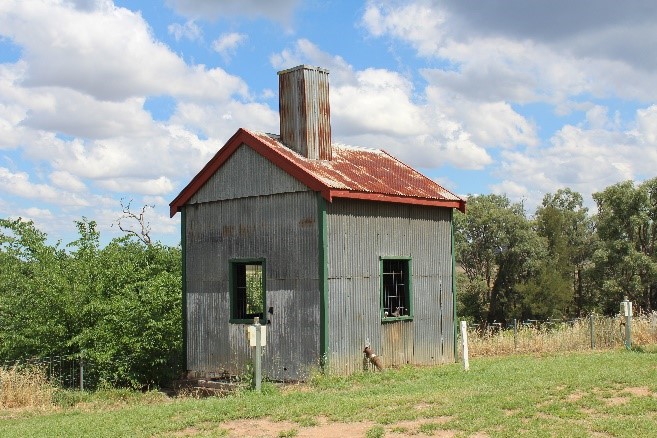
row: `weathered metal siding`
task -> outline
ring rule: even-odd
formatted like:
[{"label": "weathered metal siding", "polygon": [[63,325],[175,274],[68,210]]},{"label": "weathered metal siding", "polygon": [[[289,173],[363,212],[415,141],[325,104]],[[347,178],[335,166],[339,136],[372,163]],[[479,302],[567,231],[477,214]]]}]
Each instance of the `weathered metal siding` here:
[{"label": "weathered metal siding", "polygon": [[245,197],[309,190],[306,186],[279,168],[273,165],[266,159],[249,147],[242,144],[233,154],[198,191],[189,199],[188,204]]},{"label": "weathered metal siding", "polygon": [[[433,364],[453,360],[453,311],[451,293],[452,271],[450,220],[450,209],[408,205],[336,199],[327,205],[329,309],[329,365],[334,372],[343,373],[354,372],[362,367],[362,350],[367,340],[387,365],[399,365],[404,363]],[[403,256],[412,258],[412,284],[414,320],[382,323],[380,312],[380,256]]]},{"label": "weathered metal siding", "polygon": [[315,193],[307,191],[185,205],[186,227],[186,255],[188,327],[187,334],[188,369],[205,374],[228,372],[232,374],[243,373],[252,353],[246,344],[245,324],[229,324],[229,260],[235,258],[266,258],[266,309],[272,307],[273,313],[267,313],[268,323],[267,344],[264,350],[263,371],[265,376],[279,380],[303,379],[319,360],[319,308],[317,199]]},{"label": "weathered metal siding", "polygon": [[286,145],[303,156],[312,159],[331,160],[331,136],[329,92],[328,70],[315,67],[300,66],[295,68],[279,72],[279,104],[281,141]]}]

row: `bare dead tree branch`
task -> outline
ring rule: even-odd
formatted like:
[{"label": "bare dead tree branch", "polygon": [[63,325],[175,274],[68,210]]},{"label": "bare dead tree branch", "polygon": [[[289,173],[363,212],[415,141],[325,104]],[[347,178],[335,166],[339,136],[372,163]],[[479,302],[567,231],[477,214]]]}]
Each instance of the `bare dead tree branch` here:
[{"label": "bare dead tree branch", "polygon": [[[139,213],[136,213],[131,210],[132,199],[125,205],[123,197],[120,202],[122,210],[122,214],[115,222],[119,229],[128,235],[134,236],[145,244],[150,245],[151,243],[150,230],[151,232],[150,223],[146,219],[146,212],[148,208],[154,209],[155,205],[144,205]],[[138,230],[135,231],[133,224],[136,222]],[[126,222],[130,223],[126,226]]]}]

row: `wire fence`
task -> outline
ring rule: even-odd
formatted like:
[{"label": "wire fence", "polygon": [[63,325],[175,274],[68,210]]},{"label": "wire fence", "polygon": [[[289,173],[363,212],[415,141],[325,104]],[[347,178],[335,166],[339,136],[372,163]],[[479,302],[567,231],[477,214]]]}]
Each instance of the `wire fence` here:
[{"label": "wire fence", "polygon": [[[531,320],[523,321],[514,321],[506,326],[499,324],[491,324],[485,327],[475,325],[468,327],[468,344],[470,357],[493,356],[500,355],[579,351],[595,349],[613,349],[625,346],[625,317],[611,317],[592,314],[586,317],[565,321],[550,320],[546,321]],[[653,313],[631,317],[631,341],[634,346],[657,344],[657,313]]]},{"label": "wire fence", "polygon": [[9,361],[4,361],[0,362],[0,367],[4,370],[18,370],[32,368],[38,368],[45,374],[47,381],[63,388],[75,388],[82,389],[94,385],[93,369],[87,361],[86,363],[80,354],[75,355],[53,355],[42,357],[32,357]]},{"label": "wire fence", "polygon": [[[470,357],[493,356],[515,354],[534,354],[556,352],[581,351],[595,349],[614,349],[626,346],[625,317],[611,317],[592,314],[587,317],[565,321],[548,320],[544,321],[532,320],[514,321],[505,326],[496,323],[485,326],[472,325],[468,327],[468,348]],[[93,389],[99,382],[92,362],[78,354],[72,355],[55,355],[0,362],[0,370],[16,370],[32,368],[39,368],[50,382],[64,388],[77,389]],[[657,311],[649,314],[633,316],[631,320],[631,338],[632,346],[644,346],[657,344]],[[462,346],[459,341],[459,357],[462,357]]]}]

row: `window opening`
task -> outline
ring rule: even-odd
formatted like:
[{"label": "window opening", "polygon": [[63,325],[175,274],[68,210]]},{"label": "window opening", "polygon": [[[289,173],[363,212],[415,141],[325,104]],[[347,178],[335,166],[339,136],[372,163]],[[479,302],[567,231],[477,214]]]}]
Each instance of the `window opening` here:
[{"label": "window opening", "polygon": [[383,318],[394,318],[407,317],[411,316],[410,299],[410,260],[406,259],[382,259],[382,292]]},{"label": "window opening", "polygon": [[264,311],[263,262],[250,262],[232,262],[233,305],[233,312],[232,319],[241,320],[251,320],[255,317],[263,317]]}]

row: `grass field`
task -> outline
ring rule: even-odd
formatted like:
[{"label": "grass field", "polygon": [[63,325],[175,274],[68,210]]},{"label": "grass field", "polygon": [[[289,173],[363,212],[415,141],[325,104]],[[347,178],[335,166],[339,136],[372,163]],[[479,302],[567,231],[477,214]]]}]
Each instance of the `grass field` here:
[{"label": "grass field", "polygon": [[468,373],[458,364],[422,368],[410,367],[378,373],[363,373],[348,377],[318,376],[307,384],[281,387],[265,383],[263,394],[245,391],[223,398],[169,398],[158,393],[143,394],[127,391],[112,391],[90,394],[54,393],[55,406],[0,410],[0,437],[59,436],[126,436],[137,437],[216,436],[329,437],[474,436],[589,437],[640,437],[657,436],[657,353],[617,350],[604,352],[574,353],[558,353],[542,356],[513,356],[472,359]]}]

